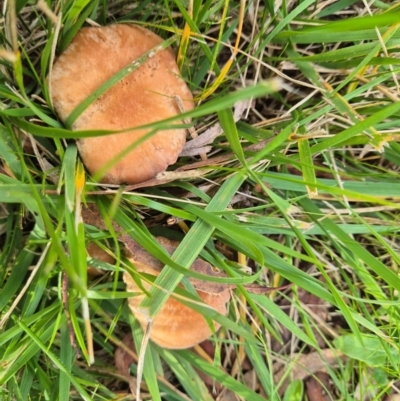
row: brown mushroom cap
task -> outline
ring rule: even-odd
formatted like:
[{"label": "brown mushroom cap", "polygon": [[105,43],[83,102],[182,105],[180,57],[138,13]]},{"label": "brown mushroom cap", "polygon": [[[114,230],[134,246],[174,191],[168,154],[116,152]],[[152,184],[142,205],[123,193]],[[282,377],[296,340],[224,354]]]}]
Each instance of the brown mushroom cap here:
[{"label": "brown mushroom cap", "polygon": [[[74,109],[96,89],[119,71],[162,42],[161,38],[147,29],[133,25],[117,25],[102,27],[90,27],[81,29],[67,48],[56,61],[53,67],[50,82],[53,105],[61,120],[65,121]],[[182,100],[187,111],[194,107],[192,94],[184,81],[180,78],[173,51],[168,48],[156,54],[135,70],[113,86],[90,105],[76,120],[71,127],[75,130],[120,130],[143,125],[162,120],[180,114],[174,98],[177,94]],[[132,151],[107,171],[101,182],[117,184],[122,183],[134,184],[142,182],[152,178],[175,162],[185,143],[186,130],[181,129],[158,131],[159,132]],[[147,134],[150,130],[139,130],[118,134],[114,134],[101,137],[83,138],[78,141],[79,152],[86,167],[92,175],[128,146]]]},{"label": "brown mushroom cap", "polygon": [[[160,346],[165,348],[174,349],[182,349],[191,347],[207,339],[212,333],[212,332],[206,320],[201,314],[186,306],[177,300],[170,297],[156,316],[153,323],[150,334],[150,339]],[[196,283],[192,282],[203,302],[223,315],[227,314],[227,304],[230,299],[230,295],[229,286],[220,290],[203,291],[198,289]],[[143,250],[140,255],[134,255],[133,263],[137,271],[157,276],[161,270],[163,266],[158,260]],[[146,296],[145,294],[140,294],[128,299],[130,309],[144,330],[147,324],[146,316],[140,309],[140,305]],[[143,293],[141,289],[127,272],[123,277],[129,292],[138,292]],[[176,249],[177,243],[174,244],[170,241],[162,237],[156,237],[157,240],[170,254]],[[147,291],[151,289],[151,285],[143,280],[140,282]],[[215,331],[219,328],[219,324],[213,323]],[[196,263],[205,263],[198,259],[191,268],[194,268]]]}]

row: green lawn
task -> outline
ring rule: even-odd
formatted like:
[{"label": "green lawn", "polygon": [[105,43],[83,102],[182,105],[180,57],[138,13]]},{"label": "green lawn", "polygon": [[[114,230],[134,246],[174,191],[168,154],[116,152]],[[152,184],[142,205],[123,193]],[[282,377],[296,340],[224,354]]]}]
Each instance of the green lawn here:
[{"label": "green lawn", "polygon": [[[400,393],[399,299],[400,199],[400,3],[379,1],[228,1],[202,0],[151,2],[81,0],[64,2],[12,0],[2,3],[0,42],[0,400],[133,400],[138,376],[141,399],[177,401],[296,400],[394,400]],[[64,125],[53,110],[47,77],[53,62],[83,26],[130,22],[150,28],[175,50],[180,71],[195,98],[196,108],[184,114],[199,137],[190,154],[185,152],[161,179],[129,187],[102,185],[83,168],[75,142],[79,137],[106,134],[98,130],[83,132],[69,130],[73,117]],[[204,344],[185,350],[165,350],[148,339],[129,310],[123,272],[139,277],[123,250],[134,242],[166,265],[157,278],[144,277],[152,286],[141,306],[152,322],[171,294],[222,327]],[[231,291],[228,316],[220,315],[200,302],[187,278],[201,278],[212,288],[220,284]],[[112,264],[88,256],[86,246],[93,241],[114,257]],[[200,275],[189,268],[198,257],[226,275]],[[159,236],[181,241],[172,256],[165,253],[154,237]],[[87,205],[97,205],[99,222],[81,221]],[[174,124],[174,118],[150,124],[151,135]],[[104,94],[130,71],[123,69],[101,89]],[[80,104],[77,115],[97,100],[100,92]]]}]

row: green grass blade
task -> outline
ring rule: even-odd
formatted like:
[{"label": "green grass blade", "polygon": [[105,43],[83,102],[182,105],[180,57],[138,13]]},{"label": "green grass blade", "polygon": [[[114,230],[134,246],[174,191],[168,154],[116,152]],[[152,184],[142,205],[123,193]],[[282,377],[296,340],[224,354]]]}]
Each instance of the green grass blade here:
[{"label": "green grass blade", "polygon": [[246,161],[244,155],[243,149],[241,145],[239,136],[234,119],[232,111],[229,109],[225,109],[218,112],[218,115],[221,126],[228,140],[232,150],[235,154],[238,159],[242,164],[244,166],[246,166]]},{"label": "green grass blade", "polygon": [[49,358],[58,368],[62,372],[67,376],[73,385],[80,394],[83,399],[87,401],[91,401],[92,400],[90,396],[74,377],[70,374],[66,368],[56,356],[51,352],[47,348],[40,338],[33,332],[21,321],[17,323],[25,332],[41,351],[45,353]]},{"label": "green grass blade", "polygon": [[318,195],[318,190],[315,184],[317,183],[316,175],[313,162],[312,156],[308,139],[300,139],[298,142],[299,157],[302,164],[302,171],[303,177],[305,182],[313,183],[314,185],[306,185],[307,191],[310,198],[312,198]]},{"label": "green grass blade", "polygon": [[60,362],[65,368],[68,373],[67,375],[63,370],[60,370],[59,381],[59,401],[69,401],[70,397],[70,378],[73,360],[74,351],[70,342],[70,336],[67,324],[66,323],[61,326],[61,343],[60,358]]},{"label": "green grass blade", "polygon": [[225,387],[231,390],[238,395],[248,400],[257,401],[265,401],[265,399],[256,393],[246,386],[232,378],[231,376],[226,373],[224,373],[222,369],[214,366],[206,362],[193,353],[189,351],[180,351],[175,353],[178,359],[183,358],[190,362],[194,366],[203,372],[209,375],[214,378]]},{"label": "green grass blade", "polygon": [[[199,219],[194,224],[177,249],[174,253],[172,257],[175,261],[185,267],[189,268],[196,258],[203,247],[212,235],[214,228],[207,223]],[[183,275],[178,273],[167,267],[163,269],[154,283],[164,289],[162,292],[154,287],[150,290],[150,297],[145,299],[142,303],[142,308],[149,308],[150,316],[155,316],[169,297],[168,293],[174,289],[183,277]],[[223,211],[229,203],[230,199],[238,189],[244,179],[243,175],[237,174],[231,177],[225,182],[206,208],[206,212],[214,212]]]},{"label": "green grass blade", "polygon": [[283,325],[292,333],[301,340],[307,344],[311,346],[316,347],[317,345],[313,339],[312,339],[305,333],[292,321],[288,315],[281,310],[279,306],[278,306],[267,297],[260,295],[252,294],[251,297],[262,307]]}]

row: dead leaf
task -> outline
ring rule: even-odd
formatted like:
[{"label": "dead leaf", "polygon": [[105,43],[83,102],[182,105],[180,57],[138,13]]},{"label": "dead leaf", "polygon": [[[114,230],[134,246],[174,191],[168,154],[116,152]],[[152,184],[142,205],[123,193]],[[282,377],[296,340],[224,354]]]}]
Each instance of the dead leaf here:
[{"label": "dead leaf", "polygon": [[135,347],[131,332],[128,332],[122,340],[121,345],[117,347],[114,356],[115,366],[119,374],[125,377],[129,377],[130,375],[129,373],[131,364],[137,360],[137,356],[136,359],[132,354],[132,353],[127,351],[127,349],[131,350],[136,353]]},{"label": "dead leaf", "polygon": [[324,372],[318,372],[314,375],[309,377],[305,382],[306,386],[306,390],[309,401],[331,401],[335,399],[334,390],[328,374]]},{"label": "dead leaf", "polygon": [[343,361],[347,357],[339,351],[334,351],[330,349],[324,349],[319,352],[314,352],[307,354],[294,354],[292,357],[292,361],[289,366],[285,363],[280,366],[275,372],[274,379],[275,384],[278,384],[285,377],[283,385],[282,383],[279,391],[282,395],[285,392],[288,385],[291,381],[298,380],[303,380],[310,375],[320,371],[324,372],[326,370],[326,366],[334,367],[338,365],[339,361]]},{"label": "dead leaf", "polygon": [[[184,153],[197,148],[202,148],[206,145],[211,144],[214,140],[216,138],[223,133],[222,127],[218,122],[214,125],[203,133],[195,138],[189,141],[184,145],[183,152]],[[239,121],[242,117],[243,113],[249,108],[254,106],[253,100],[242,100],[235,103],[234,108],[234,120],[235,122]]]},{"label": "dead leaf", "polygon": [[255,370],[253,369],[251,369],[246,372],[243,377],[244,381],[244,384],[250,389],[256,392],[258,392],[257,391],[259,387],[259,383],[257,379],[257,375]]},{"label": "dead leaf", "polygon": [[121,376],[126,378],[128,382],[130,391],[134,395],[136,391],[137,382],[136,378],[130,375],[130,367],[132,363],[137,362],[138,359],[132,354],[136,354],[135,346],[131,332],[126,334],[121,343],[116,349],[114,354],[114,358],[115,366],[117,371]]},{"label": "dead leaf", "polygon": [[197,156],[201,154],[209,153],[212,149],[212,146],[204,146],[204,147],[184,149],[180,154],[180,157],[187,156]]},{"label": "dead leaf", "polygon": [[[237,122],[241,119],[242,119],[244,113],[249,111],[248,110],[255,107],[255,103],[254,99],[246,99],[238,101],[234,105],[234,121]],[[246,115],[245,118],[247,117]]]},{"label": "dead leaf", "polygon": [[[174,171],[182,171],[200,168],[203,167],[219,165],[229,161],[230,159],[234,160],[236,154],[232,153],[228,153],[223,155],[192,163],[183,165]],[[244,148],[245,151],[250,152],[256,152],[262,149],[270,142],[275,138],[272,137],[267,139],[266,139],[250,145]],[[137,189],[131,186],[126,188],[132,189]],[[150,186],[149,184],[144,186]]]},{"label": "dead leaf", "polygon": [[216,399],[216,401],[238,401],[240,400],[234,392],[226,388],[224,388],[222,392],[220,394]]},{"label": "dead leaf", "polygon": [[[82,207],[81,213],[84,223],[90,225],[94,226],[101,230],[107,230],[108,228],[105,223],[103,218],[97,206],[93,203],[89,203],[86,207]],[[112,224],[113,228],[116,232],[121,232],[122,229],[117,223],[113,222]]]}]

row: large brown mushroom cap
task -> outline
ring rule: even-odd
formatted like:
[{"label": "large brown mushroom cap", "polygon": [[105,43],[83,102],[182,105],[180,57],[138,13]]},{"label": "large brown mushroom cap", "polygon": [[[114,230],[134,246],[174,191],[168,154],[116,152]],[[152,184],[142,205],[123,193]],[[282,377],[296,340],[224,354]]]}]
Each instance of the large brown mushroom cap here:
[{"label": "large brown mushroom cap", "polygon": [[[160,346],[165,348],[174,349],[182,349],[191,347],[207,339],[212,333],[212,332],[206,320],[201,314],[186,306],[174,298],[170,297],[155,318],[150,333],[150,339]],[[206,282],[200,282],[192,279],[190,280],[196,289],[199,296],[204,303],[221,314],[226,315],[228,311],[227,304],[230,299],[230,287],[228,286],[217,288],[214,286],[208,286]],[[140,310],[140,305],[146,296],[142,290],[132,278],[129,273],[125,272],[123,278],[127,286],[128,292],[138,292],[139,294],[128,299],[130,309],[143,328],[145,329],[148,323],[144,312]],[[133,256],[132,261],[137,271],[155,276],[161,271],[163,264],[147,252],[143,250],[139,253]],[[176,248],[178,243],[166,239],[162,237],[156,237],[157,241],[171,254]],[[201,271],[203,274],[205,269],[212,268],[209,264],[198,259],[193,264],[192,269]],[[148,292],[152,285],[142,279],[141,284]],[[219,324],[213,323],[215,331],[219,328]]]},{"label": "large brown mushroom cap", "polygon": [[[116,73],[162,42],[161,38],[147,29],[132,25],[113,25],[105,27],[91,27],[81,29],[67,48],[55,62],[50,79],[52,102],[61,120],[65,121],[73,110],[96,89]],[[151,123],[177,115],[179,111],[173,96],[178,95],[182,100],[187,111],[194,107],[192,95],[184,81],[180,78],[173,51],[168,48],[152,56],[142,65],[112,87],[91,104],[73,123],[72,129],[77,130],[120,130]],[[186,130],[182,129],[160,131],[126,156],[111,168],[101,180],[107,183],[139,183],[152,178],[175,162],[185,142]],[[78,141],[79,152],[87,169],[93,174],[127,147],[148,133],[148,129],[124,133],[83,139]]]}]

